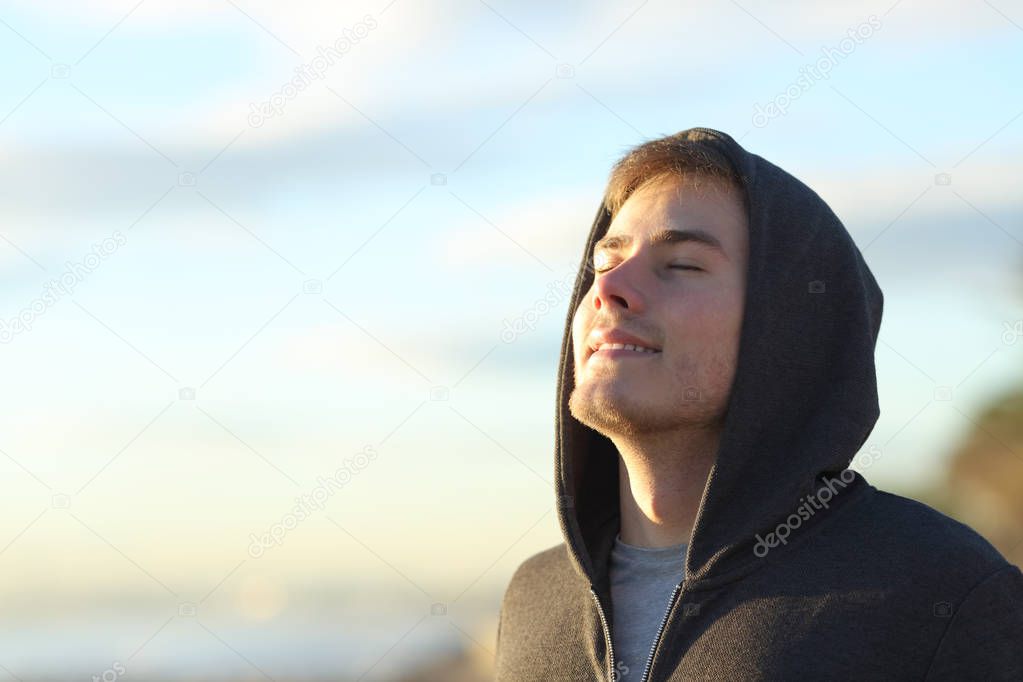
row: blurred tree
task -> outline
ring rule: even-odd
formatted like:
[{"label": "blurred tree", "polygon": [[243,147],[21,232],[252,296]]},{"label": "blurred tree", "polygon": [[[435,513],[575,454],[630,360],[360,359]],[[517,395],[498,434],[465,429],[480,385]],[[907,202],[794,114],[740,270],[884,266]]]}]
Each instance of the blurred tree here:
[{"label": "blurred tree", "polygon": [[975,425],[952,456],[942,489],[926,495],[928,503],[974,528],[983,535],[1013,563],[1023,566],[1023,390],[1016,390],[993,400],[973,421]]},{"label": "blurred tree", "polygon": [[[943,486],[920,496],[927,503],[972,527],[983,535],[1013,563],[1023,566],[1023,380],[1021,386],[994,398],[973,421],[975,425],[952,455]],[[1023,343],[1023,319],[1004,322],[1003,341],[1011,346]],[[1023,276],[1019,292],[1023,298]]]}]

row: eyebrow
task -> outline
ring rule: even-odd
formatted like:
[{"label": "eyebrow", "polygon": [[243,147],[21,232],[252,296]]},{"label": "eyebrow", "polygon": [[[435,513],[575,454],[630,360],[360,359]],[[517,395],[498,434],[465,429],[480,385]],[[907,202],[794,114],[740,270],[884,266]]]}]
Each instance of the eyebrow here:
[{"label": "eyebrow", "polygon": [[[726,255],[723,247],[719,240],[711,234],[701,229],[678,230],[669,229],[657,232],[650,236],[648,243],[652,245],[658,244],[689,243],[699,244],[717,251],[722,255]],[[603,250],[616,251],[628,246],[632,243],[633,239],[632,235],[623,234],[606,236],[594,243],[593,253]]]}]

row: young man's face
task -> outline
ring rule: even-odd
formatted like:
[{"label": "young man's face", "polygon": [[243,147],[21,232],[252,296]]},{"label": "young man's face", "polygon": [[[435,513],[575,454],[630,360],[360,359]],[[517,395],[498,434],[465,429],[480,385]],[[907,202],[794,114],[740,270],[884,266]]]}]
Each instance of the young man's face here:
[{"label": "young man's face", "polygon": [[[568,406],[575,419],[606,435],[646,433],[678,428],[687,425],[715,425],[723,418],[735,371],[744,303],[748,252],[748,224],[740,194],[724,182],[701,179],[699,189],[693,188],[691,181],[669,180],[643,186],[628,198],[610,225],[605,238],[621,237],[604,249],[599,243],[594,252],[594,283],[581,299],[573,318],[575,385]],[[593,351],[592,345],[615,340],[616,333],[634,337],[636,343],[658,350],[653,354],[630,349]],[[671,241],[656,238],[671,230],[701,232],[721,248],[694,240]]]}]

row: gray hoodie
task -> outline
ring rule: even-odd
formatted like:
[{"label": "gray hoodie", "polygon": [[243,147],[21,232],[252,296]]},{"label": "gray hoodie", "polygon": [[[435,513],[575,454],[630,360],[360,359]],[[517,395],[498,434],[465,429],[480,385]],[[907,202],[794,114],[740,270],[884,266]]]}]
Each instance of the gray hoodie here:
[{"label": "gray hoodie", "polygon": [[497,682],[719,680],[1023,680],[1023,575],[974,530],[918,502],[879,490],[847,467],[872,430],[879,415],[874,355],[883,310],[883,294],[846,229],[825,202],[801,181],[714,129],[694,128],[676,134],[728,159],[742,178],[749,212],[749,265],[738,361],[718,453],[705,487],[681,572],[684,577],[656,617],[661,624],[646,669],[624,671],[614,658],[608,560],[619,526],[618,452],[610,440],[574,419],[567,408],[573,379],[572,315],[592,281],[591,247],[607,230],[611,216],[601,201],[586,243],[564,330],[557,388],[555,461],[556,505],[564,542],[527,558],[515,571],[501,602],[496,655]]}]

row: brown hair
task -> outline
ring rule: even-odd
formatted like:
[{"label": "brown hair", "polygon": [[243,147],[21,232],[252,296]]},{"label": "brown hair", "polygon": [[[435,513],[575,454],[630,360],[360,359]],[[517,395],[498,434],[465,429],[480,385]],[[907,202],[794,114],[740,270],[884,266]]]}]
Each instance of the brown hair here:
[{"label": "brown hair", "polygon": [[746,198],[743,182],[729,160],[720,152],[705,144],[671,135],[643,143],[633,148],[612,167],[605,195],[604,204],[613,219],[627,199],[642,186],[675,178],[684,182],[691,182],[694,187],[700,187],[700,180],[706,180],[712,185],[731,187],[737,190],[745,206]]}]

